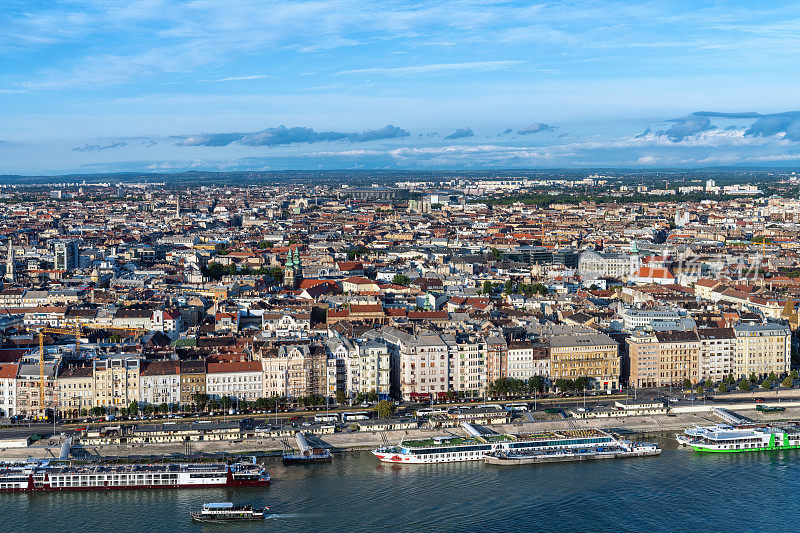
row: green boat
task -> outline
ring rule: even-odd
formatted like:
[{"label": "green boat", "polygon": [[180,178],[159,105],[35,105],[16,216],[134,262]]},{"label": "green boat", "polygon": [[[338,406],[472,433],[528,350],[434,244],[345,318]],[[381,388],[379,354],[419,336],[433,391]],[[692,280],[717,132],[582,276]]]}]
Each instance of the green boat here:
[{"label": "green boat", "polygon": [[766,412],[781,412],[785,411],[785,407],[779,406],[757,405],[756,408],[757,411]]},{"label": "green boat", "polygon": [[783,426],[759,425],[744,425],[740,426],[714,425],[687,429],[682,435],[677,436],[677,441],[681,444],[700,452],[729,453],[796,449],[800,447],[800,427],[792,425]]}]

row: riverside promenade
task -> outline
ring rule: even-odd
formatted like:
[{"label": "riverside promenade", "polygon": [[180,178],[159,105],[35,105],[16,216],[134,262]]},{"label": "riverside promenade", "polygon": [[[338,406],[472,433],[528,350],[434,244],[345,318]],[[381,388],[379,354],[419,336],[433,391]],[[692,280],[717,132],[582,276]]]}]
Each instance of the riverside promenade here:
[{"label": "riverside promenade", "polygon": [[[737,403],[713,403],[689,405],[675,407],[667,414],[603,418],[576,418],[554,419],[531,422],[523,421],[486,427],[498,433],[531,433],[562,429],[598,428],[607,431],[642,435],[683,430],[694,425],[706,425],[726,422],[712,411],[716,408],[721,408],[757,422],[771,422],[783,420],[800,420],[800,399],[793,396],[777,400],[771,399],[764,404],[785,406],[784,412],[761,412],[756,410],[757,402],[741,401]],[[446,436],[448,432],[461,432],[457,427],[446,430],[421,428],[412,430],[375,432],[362,431],[343,432],[322,436],[320,444],[338,451],[371,449],[384,443],[384,439],[393,444],[403,439],[423,439],[438,436]],[[203,442],[191,442],[191,452],[211,453],[279,453],[283,448],[282,439],[265,437],[239,441]],[[182,444],[154,444],[88,446],[84,449],[92,455],[104,457],[123,457],[135,455],[164,455],[186,452]],[[49,458],[58,457],[63,437],[55,436],[25,448],[10,448],[0,449],[0,459],[26,458]]]}]

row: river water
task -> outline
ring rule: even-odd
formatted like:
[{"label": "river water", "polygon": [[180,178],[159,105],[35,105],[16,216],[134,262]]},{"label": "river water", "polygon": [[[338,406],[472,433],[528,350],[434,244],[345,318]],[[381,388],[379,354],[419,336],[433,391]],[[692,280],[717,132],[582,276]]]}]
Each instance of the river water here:
[{"label": "river water", "polygon": [[[313,531],[317,532],[440,531],[800,531],[800,451],[735,454],[699,454],[675,446],[667,437],[657,440],[666,448],[660,457],[508,467],[486,466],[479,462],[432,465],[382,465],[366,452],[338,454],[331,464],[283,467],[277,459],[267,459],[274,481],[269,488],[86,492],[42,494],[0,494],[0,532],[135,532],[158,533],[242,531]],[[213,500],[269,506],[272,514],[263,522],[219,525],[191,523],[188,513]]]}]

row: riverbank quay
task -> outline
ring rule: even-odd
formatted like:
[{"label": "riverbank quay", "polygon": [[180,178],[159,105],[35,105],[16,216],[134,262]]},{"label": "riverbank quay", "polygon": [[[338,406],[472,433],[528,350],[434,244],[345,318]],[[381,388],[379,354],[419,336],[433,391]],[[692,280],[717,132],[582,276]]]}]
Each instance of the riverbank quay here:
[{"label": "riverbank quay", "polygon": [[[723,408],[756,422],[774,422],[783,420],[800,419],[800,403],[785,401],[780,404],[786,408],[784,412],[762,412],[756,410],[758,403],[693,405],[677,407],[667,414],[618,418],[568,418],[541,420],[532,422],[525,419],[506,424],[485,426],[486,430],[498,433],[530,433],[572,429],[594,428],[622,434],[643,435],[682,430],[697,425],[708,425],[723,422],[714,412],[713,408]],[[401,430],[366,432],[362,431],[342,432],[313,436],[315,444],[328,448],[335,452],[370,449],[387,443],[394,444],[403,439],[427,439],[439,436],[447,436],[449,430],[422,428]],[[285,447],[285,437],[262,437],[235,441],[210,441],[192,442],[188,449],[190,453],[278,455]],[[77,442],[72,451],[88,457],[166,456],[172,454],[183,454],[187,452],[187,445],[179,443],[117,444],[85,446]],[[64,436],[53,436],[23,448],[0,448],[0,458],[9,459],[40,458],[58,458]]]}]

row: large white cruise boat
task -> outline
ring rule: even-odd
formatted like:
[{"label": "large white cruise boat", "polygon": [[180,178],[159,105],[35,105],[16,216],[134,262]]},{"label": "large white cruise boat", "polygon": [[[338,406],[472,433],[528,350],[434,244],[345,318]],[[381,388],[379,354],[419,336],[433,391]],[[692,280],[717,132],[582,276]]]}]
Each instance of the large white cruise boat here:
[{"label": "large white cruise boat", "polygon": [[693,427],[676,436],[677,443],[692,447],[695,451],[706,452],[729,453],[793,449],[800,448],[800,427],[793,425],[781,426],[746,424],[734,426],[721,425]]},{"label": "large white cruise boat", "polygon": [[186,488],[264,486],[269,484],[270,475],[263,467],[252,462],[241,462],[232,464],[216,463],[121,464],[99,463],[68,464],[43,460],[28,461],[10,461],[0,462],[0,492],[25,492],[122,489]]},{"label": "large white cruise boat", "polygon": [[396,446],[386,446],[375,449],[372,453],[380,460],[387,463],[420,464],[441,463],[484,460],[488,455],[515,454],[524,452],[557,453],[583,452],[594,449],[599,452],[603,449],[614,446],[624,446],[626,442],[608,433],[596,429],[574,430],[562,430],[544,433],[515,435],[507,434],[482,434],[469,424],[464,422],[463,426],[468,435],[463,437],[452,436],[438,437],[422,440],[403,440]]}]

